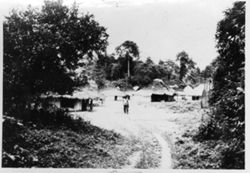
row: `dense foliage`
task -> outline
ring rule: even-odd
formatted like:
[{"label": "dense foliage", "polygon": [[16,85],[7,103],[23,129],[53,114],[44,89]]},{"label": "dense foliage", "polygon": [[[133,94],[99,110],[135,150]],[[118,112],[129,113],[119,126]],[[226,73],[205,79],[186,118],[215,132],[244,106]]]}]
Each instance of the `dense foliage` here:
[{"label": "dense foliage", "polygon": [[[115,146],[117,145],[121,145],[124,139],[118,134],[111,131],[101,129],[92,125],[88,122],[78,119],[73,119],[62,111],[55,111],[50,113],[46,112],[33,112],[33,116],[32,121],[22,121],[11,118],[4,117],[3,126],[3,142],[2,165],[4,167],[24,167],[28,168],[33,167],[41,167],[68,168],[72,167],[77,168],[106,168],[110,167],[114,168],[118,168],[125,164],[126,164],[126,156],[123,148],[129,147],[125,145],[120,149]],[[113,153],[122,153],[121,158],[116,158]],[[38,125],[37,122],[41,122]]]},{"label": "dense foliage", "polygon": [[[171,85],[175,84],[180,85],[186,85],[190,84],[194,85],[202,81],[203,74],[191,59],[185,65],[187,68],[185,76],[181,81],[179,77],[180,75],[180,67],[175,61],[171,60],[160,60],[158,64],[157,64],[149,57],[144,61],[133,55],[125,56],[126,52],[122,49],[123,53],[120,52],[115,54],[109,55],[103,55],[99,56],[92,71],[93,71],[92,75],[96,80],[99,83],[103,86],[103,83],[105,86],[105,79],[121,87],[130,87],[135,86],[146,87],[152,83],[154,79],[159,78],[166,82],[167,84]],[[130,76],[128,79],[128,65],[129,69]],[[190,62],[194,65],[191,67]]]},{"label": "dense foliage", "polygon": [[119,57],[120,61],[122,61],[124,62],[120,64],[122,65],[126,64],[126,66],[122,68],[125,69],[127,70],[127,77],[130,78],[130,74],[132,69],[133,69],[132,63],[134,58],[139,58],[139,49],[137,45],[137,44],[132,41],[126,41],[116,48],[116,51]]},{"label": "dense foliage", "polygon": [[245,2],[235,2],[233,8],[226,10],[224,19],[219,22],[216,33],[217,47],[219,55],[215,62],[216,66],[213,77],[213,85],[214,85],[210,101],[211,105],[215,108],[209,123],[201,128],[200,134],[203,139],[219,139],[225,141],[225,147],[223,151],[222,166],[224,168],[244,168],[245,138],[245,103],[244,99],[245,95],[245,75],[244,71],[245,65]]},{"label": "dense foliage", "polygon": [[195,64],[191,58],[189,58],[189,55],[184,51],[183,51],[177,54],[177,60],[180,61],[180,77],[179,75],[180,80],[184,80],[182,79],[187,75],[189,70],[194,68]]},{"label": "dense foliage", "polygon": [[75,4],[70,8],[63,5],[61,1],[45,1],[45,3],[40,11],[30,8],[24,11],[17,11],[13,10],[4,22],[3,30],[4,36],[4,55],[3,78],[4,108],[5,113],[10,108],[18,104],[23,103],[23,107],[27,106],[27,102],[32,102],[30,99],[34,96],[48,91],[57,92],[61,94],[72,92],[75,86],[84,85],[83,81],[78,80],[75,70],[83,65],[83,59],[92,57],[93,52],[104,52],[107,45],[107,36],[106,29],[94,20],[93,15],[79,15],[78,8]]}]

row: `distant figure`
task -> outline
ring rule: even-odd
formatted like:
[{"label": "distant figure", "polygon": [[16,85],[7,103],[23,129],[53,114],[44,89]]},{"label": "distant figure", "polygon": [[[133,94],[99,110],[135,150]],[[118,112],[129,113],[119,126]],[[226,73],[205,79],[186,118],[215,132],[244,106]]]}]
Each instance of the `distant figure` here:
[{"label": "distant figure", "polygon": [[102,105],[103,103],[103,98],[100,98],[100,101]]},{"label": "distant figure", "polygon": [[128,97],[124,97],[123,102],[124,113],[127,114],[129,113],[129,101]]},{"label": "distant figure", "polygon": [[89,98],[89,110],[92,111],[93,109],[93,99]]}]

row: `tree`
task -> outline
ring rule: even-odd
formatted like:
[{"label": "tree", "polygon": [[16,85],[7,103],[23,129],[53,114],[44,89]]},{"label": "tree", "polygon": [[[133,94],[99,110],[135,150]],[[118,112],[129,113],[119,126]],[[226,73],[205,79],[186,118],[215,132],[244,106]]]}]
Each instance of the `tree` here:
[{"label": "tree", "polygon": [[164,65],[164,61],[160,60],[159,59],[158,65]]},{"label": "tree", "polygon": [[116,48],[116,51],[119,57],[125,58],[127,62],[127,72],[128,78],[130,77],[131,69],[131,63],[133,60],[134,59],[138,59],[139,57],[139,49],[137,45],[137,44],[132,41],[125,41],[125,42],[121,44],[121,45]]},{"label": "tree", "polygon": [[152,64],[148,64],[141,61],[140,61],[136,63],[134,70],[135,70],[135,74],[132,78],[132,84],[135,85],[142,86],[146,86],[150,84],[153,81],[152,72],[153,74],[152,69]]},{"label": "tree", "polygon": [[117,80],[123,78],[124,78],[122,71],[122,67],[120,63],[113,63],[111,69],[111,79],[113,80]]},{"label": "tree", "polygon": [[205,68],[201,73],[202,78],[207,79],[207,78],[211,78],[213,76],[213,72],[212,68],[214,68],[210,65],[206,66]]},{"label": "tree", "polygon": [[148,65],[154,65],[154,63],[151,58],[152,57],[149,57],[147,58],[145,63]]},{"label": "tree", "polygon": [[163,66],[165,73],[166,74],[164,78],[165,78],[166,81],[171,82],[169,81],[174,80],[176,82],[179,78],[179,71],[180,71],[179,67],[174,61],[170,60],[166,60],[163,64],[158,64],[161,66]]},{"label": "tree", "polygon": [[195,68],[195,63],[189,56],[185,51],[183,51],[177,54],[177,61],[180,61],[180,73],[179,78],[181,81],[185,78],[187,74],[190,74],[191,70]]},{"label": "tree", "polygon": [[98,61],[97,59],[96,65],[102,69],[103,69],[103,71],[107,80],[112,80],[112,77],[111,76],[113,64],[117,62],[114,57],[113,55],[108,55],[104,54],[106,55],[99,54],[98,57]]},{"label": "tree", "polygon": [[4,87],[4,109],[9,107],[15,103],[20,104],[23,100],[27,100],[26,96],[32,96],[49,91],[56,92],[62,94],[72,92],[77,85],[77,80],[75,70],[83,65],[82,60],[86,57],[92,57],[93,52],[102,52],[106,50],[108,36],[105,28],[99,25],[94,19],[93,15],[78,15],[78,7],[74,5],[70,8],[63,5],[61,1],[46,1],[42,7],[41,12],[30,7],[24,11],[17,11],[13,10],[9,17],[6,18],[3,29],[4,33],[4,67],[3,71]]},{"label": "tree", "polygon": [[[91,77],[94,79],[97,84],[99,89],[102,89],[105,85],[106,79],[109,80],[113,79],[113,77],[116,78],[120,78],[113,75],[116,74],[114,73],[118,74],[115,68],[113,68],[114,63],[116,63],[115,59],[111,54],[111,56],[104,54],[98,54],[98,58],[95,62],[94,60],[94,65],[91,73]],[[115,72],[111,70],[115,70],[116,72]]]},{"label": "tree", "polygon": [[222,152],[222,168],[244,169],[245,143],[245,104],[244,100],[245,96],[245,83],[244,85],[245,75],[244,69],[245,67],[245,2],[235,2],[232,8],[225,11],[225,17],[218,24],[216,34],[217,48],[219,55],[216,61],[216,68],[213,77],[213,89],[210,101],[211,104],[215,109],[214,113],[211,119],[215,128],[211,133],[217,134],[217,137],[225,143],[227,147]]},{"label": "tree", "polygon": [[94,80],[96,83],[98,87],[98,89],[101,89],[105,87],[105,80],[106,78],[104,68],[100,67],[101,66],[96,65],[93,71],[93,76]]}]

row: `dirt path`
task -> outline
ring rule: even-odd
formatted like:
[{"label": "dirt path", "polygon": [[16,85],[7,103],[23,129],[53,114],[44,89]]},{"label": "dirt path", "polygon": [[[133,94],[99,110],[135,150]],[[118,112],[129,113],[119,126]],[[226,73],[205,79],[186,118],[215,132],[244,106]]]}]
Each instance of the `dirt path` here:
[{"label": "dirt path", "polygon": [[160,169],[170,169],[172,164],[171,159],[171,153],[170,148],[168,144],[163,138],[162,136],[156,133],[154,135],[160,144],[161,148],[162,148],[161,157]]},{"label": "dirt path", "polygon": [[[108,98],[105,102],[105,104],[99,107],[95,108],[94,112],[86,113],[76,113],[82,117],[86,120],[89,120],[92,124],[106,129],[113,130],[126,136],[130,135],[134,135],[140,137],[144,135],[153,136],[158,142],[160,146],[161,150],[161,161],[159,168],[166,169],[171,169],[171,157],[170,148],[168,144],[161,135],[169,128],[171,128],[166,119],[166,113],[163,111],[147,104],[146,104],[135,98],[132,98],[130,102],[130,111],[128,115],[123,113],[122,105],[122,101],[113,101],[113,98]],[[131,166],[135,166],[139,159],[139,155],[140,154],[136,153],[130,157],[132,162]]]}]

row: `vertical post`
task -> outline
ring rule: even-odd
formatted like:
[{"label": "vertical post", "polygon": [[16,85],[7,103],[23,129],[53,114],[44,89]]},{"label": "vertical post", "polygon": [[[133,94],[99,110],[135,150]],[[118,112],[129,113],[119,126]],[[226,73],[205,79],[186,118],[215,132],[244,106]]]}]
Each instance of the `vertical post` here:
[{"label": "vertical post", "polygon": [[127,73],[127,77],[126,84],[127,82],[126,87],[126,91],[128,86],[130,75],[130,66],[129,57],[130,56],[126,55],[127,61],[127,69],[128,67],[127,71],[128,75]]},{"label": "vertical post", "polygon": [[129,56],[127,56],[127,61],[128,73],[128,79],[130,76],[130,67]]}]

